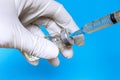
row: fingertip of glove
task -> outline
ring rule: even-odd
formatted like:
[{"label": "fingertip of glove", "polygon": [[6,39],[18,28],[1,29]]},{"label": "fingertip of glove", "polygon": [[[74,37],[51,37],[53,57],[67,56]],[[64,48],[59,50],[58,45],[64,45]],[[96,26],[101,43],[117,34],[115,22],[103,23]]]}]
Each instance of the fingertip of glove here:
[{"label": "fingertip of glove", "polygon": [[40,63],[39,62],[38,60],[34,61],[28,61],[31,65],[36,66]]},{"label": "fingertip of glove", "polygon": [[68,59],[72,58],[73,56],[73,50],[71,49],[64,49],[66,50],[62,50],[61,52],[64,57]]},{"label": "fingertip of glove", "polygon": [[59,50],[55,44],[49,41],[48,40],[46,46],[44,46],[45,48],[44,52],[43,52],[45,56],[44,57],[45,59],[49,59],[56,58],[58,56]]},{"label": "fingertip of glove", "polygon": [[59,58],[56,58],[48,60],[50,64],[56,67],[59,66],[60,63]]}]

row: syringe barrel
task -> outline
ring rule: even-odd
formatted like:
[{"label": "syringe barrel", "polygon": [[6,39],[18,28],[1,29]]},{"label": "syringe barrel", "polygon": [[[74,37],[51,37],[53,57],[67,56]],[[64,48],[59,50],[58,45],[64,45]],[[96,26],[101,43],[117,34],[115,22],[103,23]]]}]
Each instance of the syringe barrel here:
[{"label": "syringe barrel", "polygon": [[116,18],[117,23],[120,22],[120,10],[118,11],[117,11],[113,13],[115,20]]},{"label": "syringe barrel", "polygon": [[118,11],[117,11],[113,13],[98,19],[89,23],[84,26],[83,31],[86,33],[91,33],[96,31],[110,26],[119,22],[120,22],[120,10]]}]

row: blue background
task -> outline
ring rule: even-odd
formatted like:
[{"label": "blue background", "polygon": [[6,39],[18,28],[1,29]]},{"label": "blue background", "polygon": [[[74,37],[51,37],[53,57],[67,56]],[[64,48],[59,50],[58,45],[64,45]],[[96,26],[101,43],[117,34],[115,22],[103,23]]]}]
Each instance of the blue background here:
[{"label": "blue background", "polygon": [[[82,47],[74,46],[74,56],[71,60],[64,59],[60,54],[61,64],[59,67],[54,67],[49,64],[46,60],[40,60],[40,65],[36,67],[33,66],[27,63],[23,56],[22,56],[18,50],[12,49],[0,49],[0,80],[120,80],[120,40],[119,36],[120,32],[120,24],[118,24],[113,26],[97,32],[89,35],[86,35],[85,45]],[[103,16],[110,13],[120,9],[120,0],[56,0],[58,1],[64,5],[66,9],[67,9],[74,19],[79,26],[83,26],[84,24]]]}]

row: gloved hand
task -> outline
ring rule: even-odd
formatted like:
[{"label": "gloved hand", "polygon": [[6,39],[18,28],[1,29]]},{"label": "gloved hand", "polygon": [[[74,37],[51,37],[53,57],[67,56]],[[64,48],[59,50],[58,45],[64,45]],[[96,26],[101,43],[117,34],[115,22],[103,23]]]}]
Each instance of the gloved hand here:
[{"label": "gloved hand", "polygon": [[[56,45],[50,41],[45,39],[44,36],[43,32],[39,29],[39,25],[44,25],[50,34],[52,33],[56,33],[56,32],[60,33],[61,29],[61,28],[65,28],[69,29],[70,32],[74,32],[74,31],[78,30],[78,28],[71,17],[64,8],[63,6],[55,1],[51,0],[0,0],[0,47],[9,48],[14,48],[19,49],[22,53],[26,52],[29,56],[30,55],[40,58],[48,59],[50,63],[56,66],[59,65],[58,53],[59,51]],[[71,48],[67,49],[67,48],[61,51],[64,57],[69,58],[71,58],[73,54],[73,52]],[[38,63],[37,59],[36,61],[30,62],[31,63],[34,65],[37,65]]]}]

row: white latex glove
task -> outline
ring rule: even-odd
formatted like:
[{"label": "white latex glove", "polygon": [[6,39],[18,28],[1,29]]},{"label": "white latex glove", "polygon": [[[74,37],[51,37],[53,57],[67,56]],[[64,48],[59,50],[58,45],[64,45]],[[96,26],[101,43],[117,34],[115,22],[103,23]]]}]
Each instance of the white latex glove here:
[{"label": "white latex glove", "polygon": [[[55,45],[51,42],[48,40],[44,39],[44,35],[40,29],[39,28],[38,29],[39,25],[44,25],[50,34],[52,33],[59,32],[60,34],[61,28],[66,28],[73,32],[77,30],[78,30],[78,28],[71,17],[64,8],[63,6],[55,1],[51,0],[0,0],[0,47],[9,48],[16,48],[20,50],[21,52],[25,52],[29,55],[32,55],[41,58],[48,59],[50,63],[56,66],[59,65],[58,53],[59,51],[56,45]],[[64,57],[69,58],[71,58],[73,54],[73,53],[72,49],[66,49],[62,51],[61,51]],[[38,63],[38,61],[33,61],[33,63],[31,62],[29,62],[36,66]]]}]

